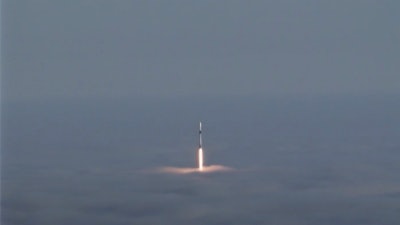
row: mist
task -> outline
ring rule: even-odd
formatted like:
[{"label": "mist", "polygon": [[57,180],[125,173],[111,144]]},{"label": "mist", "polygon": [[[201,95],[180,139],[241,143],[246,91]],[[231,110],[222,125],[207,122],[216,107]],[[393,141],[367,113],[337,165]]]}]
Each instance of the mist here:
[{"label": "mist", "polygon": [[[400,225],[400,161],[400,63],[399,1],[374,1],[364,0],[342,1],[141,1],[119,0],[19,1],[3,0],[1,4],[1,225],[105,224],[190,224],[359,225]],[[204,172],[197,171],[198,128],[199,120],[203,123]]]},{"label": "mist", "polygon": [[[49,102],[35,105],[11,104],[6,108],[3,138],[2,167],[2,224],[166,224],[363,224],[398,224],[400,178],[397,173],[399,169],[399,118],[400,108],[395,103],[398,98],[386,98],[313,99],[259,100],[251,99],[178,100],[140,101],[128,100],[103,103],[75,102]],[[206,165],[218,164],[234,168],[234,171],[210,173],[156,173],[150,171],[160,167],[196,167],[198,122],[201,118],[203,125],[203,140]]]}]

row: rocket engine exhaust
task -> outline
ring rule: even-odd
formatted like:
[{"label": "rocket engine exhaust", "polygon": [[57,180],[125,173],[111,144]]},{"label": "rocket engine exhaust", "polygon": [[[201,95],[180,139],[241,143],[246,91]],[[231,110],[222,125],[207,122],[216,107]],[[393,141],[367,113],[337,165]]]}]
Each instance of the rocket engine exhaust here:
[{"label": "rocket engine exhaust", "polygon": [[202,171],[203,169],[203,152],[202,148],[199,148],[198,151],[198,167],[199,171]]}]

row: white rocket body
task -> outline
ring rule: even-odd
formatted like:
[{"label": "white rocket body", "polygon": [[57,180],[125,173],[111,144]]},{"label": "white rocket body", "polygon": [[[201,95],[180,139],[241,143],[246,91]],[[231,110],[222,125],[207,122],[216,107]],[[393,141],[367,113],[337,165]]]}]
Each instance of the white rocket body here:
[{"label": "white rocket body", "polygon": [[200,121],[199,126],[199,148],[202,148],[202,125]]},{"label": "white rocket body", "polygon": [[201,121],[199,124],[199,146],[197,154],[198,165],[199,171],[202,171],[203,170],[204,160],[203,156],[202,141],[202,130]]}]

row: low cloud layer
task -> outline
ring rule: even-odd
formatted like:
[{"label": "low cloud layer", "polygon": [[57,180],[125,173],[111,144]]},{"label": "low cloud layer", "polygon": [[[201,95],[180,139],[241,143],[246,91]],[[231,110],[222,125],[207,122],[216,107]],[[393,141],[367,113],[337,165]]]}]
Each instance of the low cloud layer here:
[{"label": "low cloud layer", "polygon": [[[338,105],[338,109],[347,110],[345,114],[336,113],[319,117],[314,115],[326,115],[325,110],[332,112],[331,108],[321,105],[315,110],[308,108],[309,117],[303,114],[287,114],[281,117],[269,111],[271,107],[259,108],[259,113],[247,120],[245,108],[229,111],[236,113],[229,116],[216,114],[204,120],[204,149],[207,165],[204,173],[199,173],[196,168],[190,168],[195,164],[197,121],[185,129],[186,119],[192,121],[198,111],[193,105],[193,111],[184,112],[187,117],[174,116],[180,112],[166,114],[167,110],[161,106],[141,111],[106,106],[100,110],[83,104],[76,109],[72,107],[59,108],[45,107],[8,109],[4,151],[2,151],[2,225],[62,225],[177,224],[217,224],[334,225],[396,225],[400,223],[400,176],[398,128],[388,125],[400,122],[393,104],[386,105],[391,111],[380,114],[376,110],[373,117],[368,116],[374,110],[365,110],[373,103],[369,103],[357,110],[348,106]],[[169,132],[158,127],[159,123],[152,123],[151,113],[165,115]],[[291,106],[292,110],[282,110],[286,112],[295,112],[296,106]],[[91,116],[93,111],[97,112],[98,119]]]},{"label": "low cloud layer", "polygon": [[191,167],[184,168],[180,167],[163,167],[152,170],[149,170],[149,172],[162,173],[181,174],[200,173],[207,173],[226,172],[230,172],[234,171],[234,169],[226,166],[220,165],[212,165],[208,166],[204,166],[202,170],[199,170],[199,168]]},{"label": "low cloud layer", "polygon": [[[4,224],[77,224],[163,224],[167,223],[178,224],[339,224],[395,224],[399,222],[400,182],[384,183],[380,181],[361,182],[355,178],[353,183],[335,181],[333,177],[321,180],[317,172],[312,175],[302,174],[295,171],[271,171],[265,170],[228,173],[195,173],[176,176],[176,171],[164,173],[144,173],[128,171],[120,171],[112,174],[90,171],[73,173],[68,176],[52,176],[44,174],[38,174],[29,181],[24,181],[26,185],[11,185],[6,183],[2,203]],[[352,171],[354,178],[360,175]]]}]

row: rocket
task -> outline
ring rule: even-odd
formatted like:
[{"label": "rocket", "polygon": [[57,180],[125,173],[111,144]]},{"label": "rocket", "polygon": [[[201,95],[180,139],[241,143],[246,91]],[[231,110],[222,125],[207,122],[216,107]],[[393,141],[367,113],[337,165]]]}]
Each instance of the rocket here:
[{"label": "rocket", "polygon": [[204,160],[203,157],[202,140],[202,125],[200,121],[199,126],[199,146],[197,154],[198,156],[198,165],[199,171],[202,171],[203,169]]},{"label": "rocket", "polygon": [[203,148],[202,147],[202,125],[200,121],[199,126],[199,149]]}]

